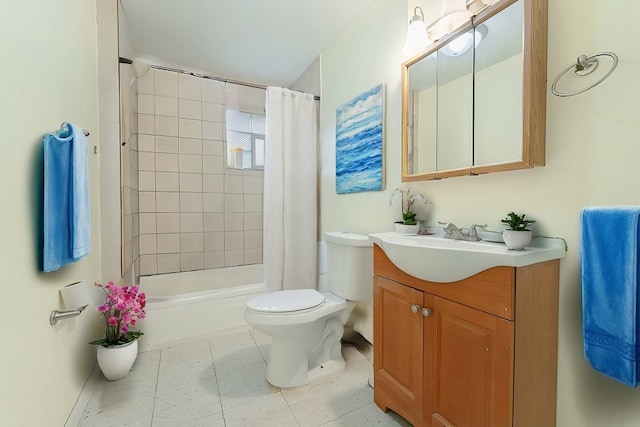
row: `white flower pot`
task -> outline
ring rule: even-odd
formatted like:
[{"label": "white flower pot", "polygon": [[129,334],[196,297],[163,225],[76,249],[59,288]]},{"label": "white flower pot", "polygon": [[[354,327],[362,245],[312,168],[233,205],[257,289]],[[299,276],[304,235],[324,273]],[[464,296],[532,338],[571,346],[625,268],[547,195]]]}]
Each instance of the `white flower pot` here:
[{"label": "white flower pot", "polygon": [[508,248],[512,250],[522,250],[531,242],[532,238],[532,232],[529,230],[524,231],[508,230],[503,230],[503,238]]},{"label": "white flower pot", "polygon": [[137,357],[138,351],[138,343],[137,339],[128,343],[114,346],[106,347],[99,345],[97,349],[97,358],[98,364],[106,379],[111,380],[117,380],[125,377],[129,372]]},{"label": "white flower pot", "polygon": [[396,223],[394,224],[396,232],[396,233],[404,235],[417,235],[419,231],[419,224],[413,225],[407,225],[400,223]]}]

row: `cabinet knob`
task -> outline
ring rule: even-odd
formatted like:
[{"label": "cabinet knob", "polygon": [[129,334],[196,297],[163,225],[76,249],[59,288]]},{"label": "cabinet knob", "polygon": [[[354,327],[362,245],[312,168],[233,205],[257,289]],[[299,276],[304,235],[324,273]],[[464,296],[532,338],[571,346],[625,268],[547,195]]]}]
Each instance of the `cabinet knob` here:
[{"label": "cabinet knob", "polygon": [[415,305],[411,305],[411,311],[414,313],[418,313],[418,312],[420,309],[419,305],[413,304]]},{"label": "cabinet knob", "polygon": [[431,316],[432,310],[428,308],[422,308],[422,315],[425,317]]}]

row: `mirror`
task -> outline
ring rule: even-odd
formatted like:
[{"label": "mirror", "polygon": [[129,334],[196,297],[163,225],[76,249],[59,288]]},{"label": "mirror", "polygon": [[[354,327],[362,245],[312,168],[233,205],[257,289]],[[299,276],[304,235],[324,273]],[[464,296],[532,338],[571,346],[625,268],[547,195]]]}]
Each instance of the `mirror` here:
[{"label": "mirror", "polygon": [[403,181],[423,180],[528,168],[544,164],[545,113],[546,105],[546,49],[547,1],[517,0],[504,0],[480,11],[464,26],[444,37],[421,54],[404,63],[402,69],[403,99]]}]

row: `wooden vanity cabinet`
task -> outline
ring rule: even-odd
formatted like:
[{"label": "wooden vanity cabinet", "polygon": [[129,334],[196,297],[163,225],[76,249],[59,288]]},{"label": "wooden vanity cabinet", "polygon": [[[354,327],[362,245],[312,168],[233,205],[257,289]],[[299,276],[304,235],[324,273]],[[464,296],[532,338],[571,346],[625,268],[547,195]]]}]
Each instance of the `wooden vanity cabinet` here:
[{"label": "wooden vanity cabinet", "polygon": [[555,260],[524,267],[495,267],[458,282],[438,283],[420,280],[399,270],[378,246],[374,245],[374,369],[375,378],[374,400],[381,409],[396,411],[415,426],[452,427],[474,427],[527,426],[550,427],[555,425],[559,261]]}]

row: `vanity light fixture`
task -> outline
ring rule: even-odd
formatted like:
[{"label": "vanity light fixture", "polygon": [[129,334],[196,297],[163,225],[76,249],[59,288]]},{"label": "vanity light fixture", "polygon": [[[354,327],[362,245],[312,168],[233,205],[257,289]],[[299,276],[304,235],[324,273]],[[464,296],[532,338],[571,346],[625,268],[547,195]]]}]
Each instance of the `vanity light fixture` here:
[{"label": "vanity light fixture", "polygon": [[474,33],[468,32],[462,34],[440,49],[443,54],[450,57],[455,57],[464,53],[470,49],[472,45],[478,46],[482,40],[486,38],[488,34],[488,28],[482,24],[475,28]]},{"label": "vanity light fixture", "polygon": [[417,6],[414,10],[414,15],[409,22],[409,26],[407,32],[407,36],[405,44],[402,50],[403,54],[407,57],[411,57],[421,51],[427,46],[432,43],[428,35],[426,25],[424,19],[424,13],[421,7]]},{"label": "vanity light fixture", "polygon": [[[414,15],[409,22],[406,42],[402,51],[405,56],[410,57],[415,55],[425,49],[428,45],[441,38],[462,25],[469,20],[472,14],[475,14],[497,1],[463,0],[444,0],[440,18],[433,22],[427,27],[425,23],[425,18],[422,8],[418,6],[414,9]],[[473,42],[469,36],[467,41],[465,37],[458,42],[461,46],[457,54],[452,53],[448,56],[456,56],[470,48]],[[476,47],[479,42],[477,33],[476,36]]]}]

